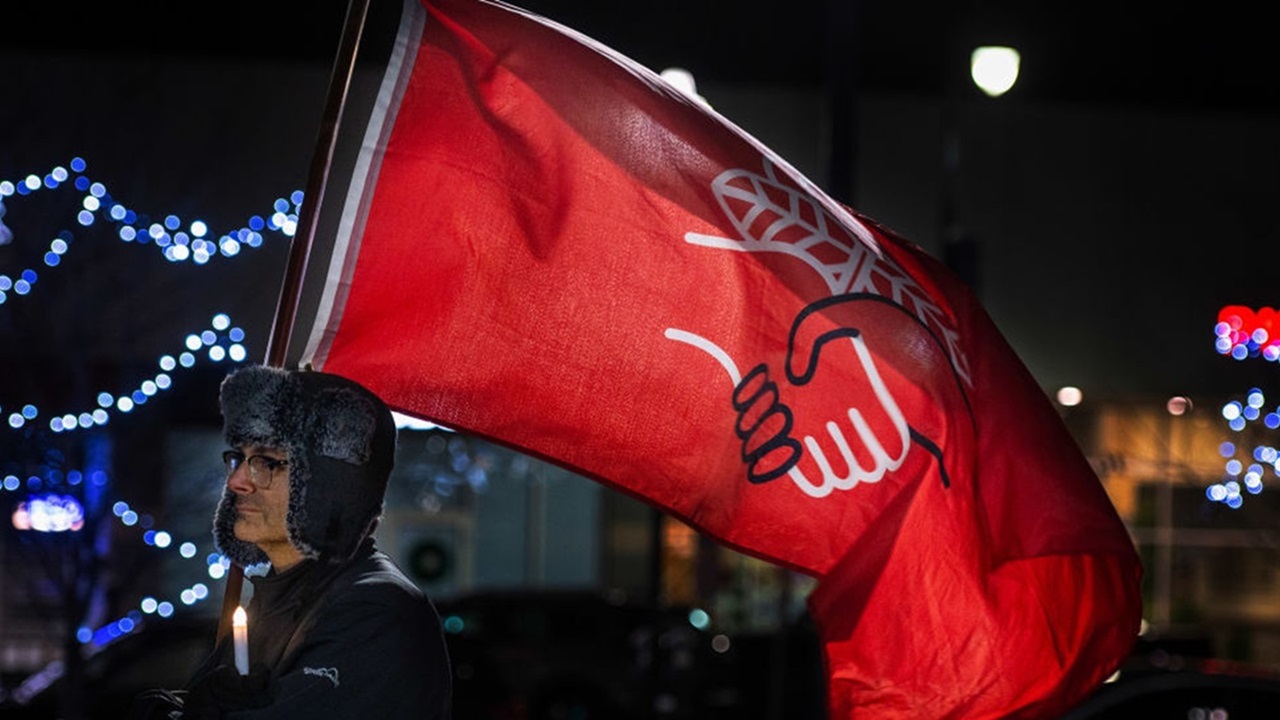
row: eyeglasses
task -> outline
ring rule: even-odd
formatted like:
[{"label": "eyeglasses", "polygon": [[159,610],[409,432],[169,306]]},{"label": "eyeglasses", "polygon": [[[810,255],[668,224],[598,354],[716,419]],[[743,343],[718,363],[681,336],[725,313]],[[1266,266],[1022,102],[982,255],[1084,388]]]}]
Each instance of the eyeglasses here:
[{"label": "eyeglasses", "polygon": [[229,477],[243,464],[247,464],[250,481],[258,488],[263,490],[270,489],[275,472],[288,466],[288,461],[257,454],[248,456],[237,450],[228,450],[221,453]]}]

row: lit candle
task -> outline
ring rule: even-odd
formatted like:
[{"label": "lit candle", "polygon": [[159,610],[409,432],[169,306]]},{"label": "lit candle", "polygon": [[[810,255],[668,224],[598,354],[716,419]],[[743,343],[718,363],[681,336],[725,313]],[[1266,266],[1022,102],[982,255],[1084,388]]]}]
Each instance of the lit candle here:
[{"label": "lit candle", "polygon": [[238,606],[233,615],[233,638],[235,667],[240,675],[247,675],[249,671],[249,665],[247,641],[247,616],[243,607]]}]

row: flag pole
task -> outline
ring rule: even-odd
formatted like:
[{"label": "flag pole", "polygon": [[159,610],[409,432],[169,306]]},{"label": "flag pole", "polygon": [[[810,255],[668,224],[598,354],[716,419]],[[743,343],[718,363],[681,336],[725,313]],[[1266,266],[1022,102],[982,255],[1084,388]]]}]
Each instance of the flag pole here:
[{"label": "flag pole", "polygon": [[[341,38],[330,79],[327,98],[310,167],[296,232],[292,242],[267,348],[265,365],[280,368],[285,363],[310,252],[316,233],[321,205],[337,140],[337,136],[370,0],[351,0],[348,6]],[[232,614],[240,602],[243,583],[243,568],[233,563],[227,573],[217,637],[219,641],[230,632]]]}]

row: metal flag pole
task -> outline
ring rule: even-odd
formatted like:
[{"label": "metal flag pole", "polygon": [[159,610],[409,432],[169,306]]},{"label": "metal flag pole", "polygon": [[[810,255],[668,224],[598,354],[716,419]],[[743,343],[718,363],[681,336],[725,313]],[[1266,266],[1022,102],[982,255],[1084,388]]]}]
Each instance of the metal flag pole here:
[{"label": "metal flag pole", "polygon": [[[296,233],[291,242],[290,252],[268,343],[265,365],[279,367],[284,365],[295,320],[310,252],[316,233],[321,205],[336,144],[338,132],[370,0],[351,0],[344,22],[344,28],[331,76],[326,103],[309,172]],[[227,573],[217,637],[219,641],[231,632],[233,611],[240,604],[244,569],[233,563]]]}]

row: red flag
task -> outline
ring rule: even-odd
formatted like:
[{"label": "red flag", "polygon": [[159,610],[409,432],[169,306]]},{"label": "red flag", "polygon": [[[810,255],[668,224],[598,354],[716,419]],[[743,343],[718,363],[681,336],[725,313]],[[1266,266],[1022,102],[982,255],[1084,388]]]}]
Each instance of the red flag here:
[{"label": "red flag", "polygon": [[826,645],[833,718],[865,711],[871,717],[1043,717],[1073,705],[1116,668],[1133,642],[1139,620],[1139,564],[1124,527],[1046,398],[969,293],[929,256],[838,204],[748,135],[636,64],[561,26],[507,5],[478,0],[409,3],[343,207],[333,262],[304,360],[364,382],[399,410],[513,445],[651,502],[735,548],[820,577],[810,604]]}]

